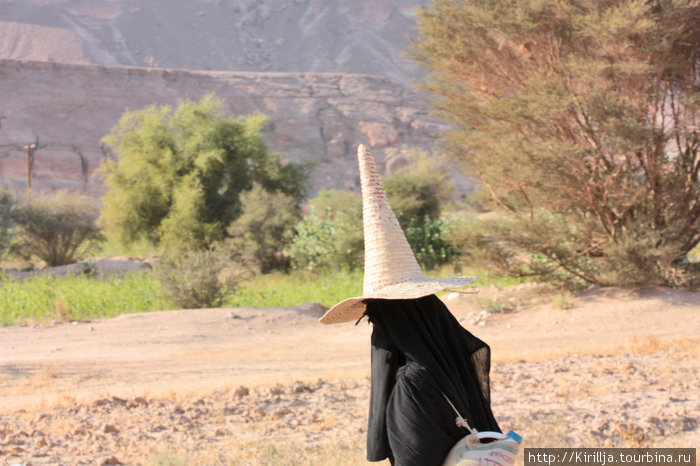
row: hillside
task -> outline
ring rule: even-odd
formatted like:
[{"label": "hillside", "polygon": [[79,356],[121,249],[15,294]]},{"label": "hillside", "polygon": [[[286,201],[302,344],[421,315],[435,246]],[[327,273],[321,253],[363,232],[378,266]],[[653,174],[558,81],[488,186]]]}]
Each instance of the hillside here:
[{"label": "hillside", "polygon": [[225,101],[226,110],[232,114],[246,114],[257,111],[269,115],[269,124],[265,131],[268,144],[291,161],[315,161],[309,195],[322,188],[355,189],[358,185],[355,149],[360,142],[372,145],[381,170],[400,164],[404,147],[431,148],[444,124],[428,114],[421,96],[391,79],[378,76],[342,74],[214,72],[66,64],[0,60],[0,94],[3,98],[0,114],[0,183],[8,184],[16,191],[22,191],[26,182],[26,153],[23,146],[39,138],[39,147],[34,156],[32,188],[38,190],[65,188],[78,189],[96,197],[101,191],[101,182],[95,171],[103,158],[114,156],[100,142],[126,109],[138,109],[151,104],[174,104],[186,97],[195,100],[212,91]]},{"label": "hillside", "polygon": [[[372,145],[381,170],[389,171],[403,164],[403,153],[413,147],[432,149],[444,123],[428,115],[424,100],[409,87],[421,75],[405,55],[409,35],[414,33],[416,11],[426,0],[361,0],[350,2],[333,0],[0,0],[0,151],[0,183],[23,192],[27,176],[25,145],[40,140],[32,165],[32,190],[45,191],[63,188],[79,189],[95,197],[101,194],[101,182],[95,171],[103,158],[114,156],[99,141],[109,132],[125,109],[135,110],[151,104],[172,105],[185,98],[195,100],[212,91],[224,100],[231,115],[261,112],[269,116],[269,124],[265,131],[268,144],[291,161],[314,161],[309,196],[324,188],[357,189],[354,149],[360,142]],[[457,174],[457,193],[467,192],[471,182]]]},{"label": "hillside", "polygon": [[0,0],[0,58],[68,63],[156,67],[201,70],[361,73],[383,75],[404,84],[416,77],[416,71],[402,54],[413,27],[415,9],[425,1],[355,0],[348,2],[341,0],[6,0]]}]

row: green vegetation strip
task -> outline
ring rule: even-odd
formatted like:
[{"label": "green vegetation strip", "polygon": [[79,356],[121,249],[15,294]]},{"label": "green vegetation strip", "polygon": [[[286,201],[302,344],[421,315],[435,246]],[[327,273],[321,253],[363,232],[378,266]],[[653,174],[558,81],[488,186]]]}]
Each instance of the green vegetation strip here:
[{"label": "green vegetation strip", "polygon": [[236,293],[225,301],[226,306],[233,307],[262,307],[293,306],[309,302],[320,302],[326,306],[330,306],[344,299],[362,294],[362,271],[356,270],[354,271],[341,271],[316,275],[310,273],[298,272],[287,274],[277,273],[257,276],[249,282],[242,285]]},{"label": "green vegetation strip", "polygon": [[[148,272],[132,272],[127,274],[98,277],[84,275],[74,276],[43,276],[20,281],[0,275],[0,325],[5,326],[49,322],[53,320],[91,320],[114,317],[121,314],[173,309],[174,305],[161,297],[161,286]],[[362,270],[323,273],[318,275],[299,271],[288,274],[276,273],[257,276],[242,285],[223,303],[227,307],[280,307],[293,306],[309,302],[320,302],[328,307],[344,299],[362,294]],[[473,273],[479,277],[475,284],[482,287],[490,285],[504,286],[518,284],[520,280],[505,278],[492,278],[484,271]],[[433,277],[454,275],[451,270],[445,269],[429,273]]]},{"label": "green vegetation strip", "polygon": [[[113,317],[121,314],[173,309],[173,304],[162,298],[160,285],[149,273],[133,272],[128,274],[103,277],[77,276],[43,276],[20,281],[7,277],[0,278],[0,325],[5,326],[45,322],[53,320],[90,320]],[[361,294],[362,271],[330,273],[318,276],[306,273],[260,275],[243,285],[224,302],[226,307],[261,307],[292,306],[308,302],[317,301],[329,306],[345,298]]]},{"label": "green vegetation strip", "polygon": [[19,325],[35,322],[44,322],[54,320],[88,320],[111,317],[121,314],[167,309],[167,303],[158,296],[159,286],[147,273],[135,272],[122,275],[113,275],[106,277],[91,277],[86,275],[70,276],[43,276],[20,281],[4,276],[0,282],[0,326]]}]

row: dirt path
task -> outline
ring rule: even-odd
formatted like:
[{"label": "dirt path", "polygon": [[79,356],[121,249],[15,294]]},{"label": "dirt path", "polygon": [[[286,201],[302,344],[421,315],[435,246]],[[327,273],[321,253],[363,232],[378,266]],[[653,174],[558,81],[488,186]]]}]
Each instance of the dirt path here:
[{"label": "dirt path", "polygon": [[[0,327],[0,464],[32,460],[32,464],[91,463],[115,459],[140,463],[166,444],[187,450],[232,452],[231,445],[271,435],[277,439],[289,437],[306,444],[334,439],[347,440],[347,427],[337,419],[347,419],[360,448],[367,407],[370,327],[365,323],[322,326],[316,322],[321,310],[310,307],[276,309],[206,309],[126,315],[110,320],[39,327]],[[494,410],[502,425],[517,426],[533,441],[553,446],[667,444],[672,438],[682,446],[699,445],[700,381],[700,294],[658,289],[635,292],[596,290],[575,298],[574,308],[564,310],[543,302],[511,313],[489,314],[479,311],[485,301],[509,303],[501,308],[518,307],[533,296],[531,290],[519,288],[484,290],[478,295],[444,300],[463,325],[492,346]],[[570,426],[564,431],[557,428],[558,423]]]}]

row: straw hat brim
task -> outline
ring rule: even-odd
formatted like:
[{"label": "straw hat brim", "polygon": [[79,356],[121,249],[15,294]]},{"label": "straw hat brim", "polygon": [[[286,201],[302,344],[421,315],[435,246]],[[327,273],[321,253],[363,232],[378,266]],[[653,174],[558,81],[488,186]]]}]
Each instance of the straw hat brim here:
[{"label": "straw hat brim", "polygon": [[327,324],[340,323],[359,319],[364,314],[366,307],[364,300],[369,299],[416,299],[439,292],[467,286],[476,280],[476,277],[445,278],[433,279],[423,277],[423,278],[404,282],[394,285],[384,287],[362,296],[345,299],[331,308],[319,319],[320,323]]}]

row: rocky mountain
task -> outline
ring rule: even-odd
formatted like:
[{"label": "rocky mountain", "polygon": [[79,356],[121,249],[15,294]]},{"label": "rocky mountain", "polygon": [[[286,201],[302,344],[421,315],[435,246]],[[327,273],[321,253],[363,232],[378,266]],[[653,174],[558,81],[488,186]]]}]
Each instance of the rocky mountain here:
[{"label": "rocky mountain", "polygon": [[65,64],[0,60],[0,184],[9,184],[15,192],[21,192],[26,184],[27,164],[25,145],[39,141],[32,160],[32,189],[43,191],[64,188],[81,190],[95,196],[101,194],[101,180],[96,170],[102,160],[113,155],[99,140],[111,130],[125,109],[139,109],[151,104],[172,105],[185,98],[196,100],[212,91],[225,102],[227,113],[240,115],[261,111],[270,118],[265,132],[268,144],[285,158],[295,161],[314,161],[310,195],[323,188],[356,189],[359,185],[355,153],[357,144],[366,143],[372,146],[381,170],[389,171],[404,162],[405,151],[411,148],[431,149],[444,123],[428,115],[423,99],[411,90],[385,77],[350,74],[213,72]]},{"label": "rocky mountain", "polygon": [[0,58],[68,63],[155,67],[200,70],[267,71],[282,72],[331,72],[373,74],[389,77],[403,85],[418,75],[404,53],[415,23],[415,10],[426,0],[95,0],[0,0]]},{"label": "rocky mountain", "polygon": [[[195,100],[212,91],[224,100],[230,114],[261,112],[269,116],[266,139],[270,146],[291,160],[315,162],[309,195],[323,188],[357,188],[355,148],[360,142],[372,145],[380,167],[390,170],[404,163],[403,154],[412,147],[431,149],[444,123],[429,116],[423,99],[407,84],[419,74],[403,56],[414,23],[415,10],[427,0],[103,0],[0,0],[0,184],[10,185],[14,191],[23,190],[27,178],[26,145],[40,140],[32,158],[32,189],[49,190],[63,187],[82,190],[96,197],[101,193],[101,181],[95,171],[103,158],[114,156],[100,142],[126,109],[138,109],[151,104],[172,105],[185,98]],[[465,192],[469,181],[460,177],[457,191]]]}]

